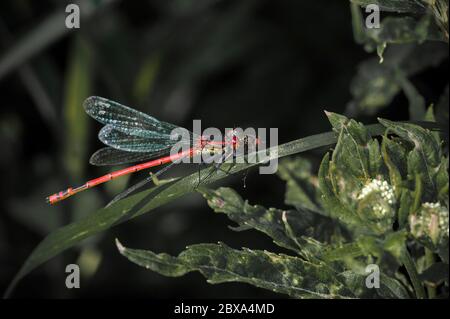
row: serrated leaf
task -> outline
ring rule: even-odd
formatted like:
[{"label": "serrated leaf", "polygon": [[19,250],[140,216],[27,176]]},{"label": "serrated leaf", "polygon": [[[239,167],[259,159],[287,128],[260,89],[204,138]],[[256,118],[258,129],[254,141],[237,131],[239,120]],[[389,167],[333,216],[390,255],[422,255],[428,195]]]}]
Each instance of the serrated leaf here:
[{"label": "serrated leaf", "polygon": [[347,125],[350,120],[345,116],[337,113],[325,111],[325,113],[327,117],[335,132],[340,133],[343,127]]},{"label": "serrated leaf", "polygon": [[405,287],[397,280],[382,273],[380,275],[380,288],[377,292],[381,297],[386,298],[388,298],[409,299],[410,297]]},{"label": "serrated leaf", "polygon": [[441,165],[444,165],[441,154],[441,148],[430,131],[416,125],[407,123],[395,123],[387,120],[379,119],[379,121],[393,132],[405,139],[409,141],[414,145],[414,149],[410,151],[407,158],[408,174],[410,179],[414,178],[419,175],[423,184],[423,192],[421,202],[435,202],[437,199],[438,191],[436,179],[437,172],[438,172]]},{"label": "serrated leaf", "polygon": [[320,204],[317,202],[316,185],[313,184],[317,178],[311,174],[311,165],[309,161],[300,157],[298,157],[291,159],[283,159],[279,164],[277,173],[286,183],[285,203],[295,207],[299,210],[306,209],[322,214],[326,213],[320,208]]},{"label": "serrated leaf", "polygon": [[200,244],[190,246],[176,257],[165,254],[156,254],[150,251],[129,249],[124,247],[117,241],[119,252],[133,262],[146,268],[166,276],[178,277],[192,271],[198,271],[207,278],[209,283],[214,284],[229,282],[243,282],[279,293],[283,293],[295,298],[351,298],[355,296],[339,280],[339,275],[326,266],[314,264],[295,257],[245,248],[241,250],[235,250],[222,243],[216,244]]},{"label": "serrated leaf", "polygon": [[[368,179],[370,176],[370,170],[369,149],[367,145],[371,138],[366,129],[354,120],[350,120],[345,125],[341,126],[339,138],[332,156],[332,169],[341,173],[346,180],[347,183],[354,184],[358,179],[363,178]],[[327,117],[334,117],[329,112]]]},{"label": "serrated leaf", "polygon": [[312,251],[319,251],[322,247],[321,243],[312,241],[311,237],[324,241],[328,241],[331,235],[339,233],[333,220],[306,210],[295,211],[293,210],[289,211],[272,208],[267,209],[259,205],[251,205],[246,201],[243,200],[239,194],[230,188],[222,187],[216,190],[204,188],[198,190],[207,200],[209,205],[215,212],[224,213],[232,220],[242,226],[248,226],[264,233],[272,238],[277,245],[292,250],[307,259],[314,255]]},{"label": "serrated leaf", "polygon": [[232,220],[241,226],[248,226],[258,230],[266,234],[272,238],[276,244],[282,247],[296,251],[298,248],[292,238],[287,235],[283,223],[281,222],[283,213],[289,213],[285,211],[272,209],[268,210],[261,206],[253,206],[244,201],[233,189],[223,187],[216,190],[202,188],[198,190],[207,200],[208,204],[215,212],[224,213]]},{"label": "serrated leaf", "polygon": [[[327,209],[339,213],[338,218],[353,228],[365,231],[383,232],[391,229],[392,225],[391,220],[393,213],[393,199],[382,199],[379,186],[372,186],[379,190],[370,192],[361,197],[361,192],[371,183],[380,183],[390,188],[384,171],[386,171],[380,151],[378,141],[372,138],[370,134],[363,125],[353,120],[347,120],[344,116],[327,113],[334,128],[340,130],[338,141],[332,155],[332,160],[327,164],[329,172],[320,176],[326,177],[321,186],[321,190],[328,195],[323,198],[327,205]],[[337,201],[341,205],[336,205]]]},{"label": "serrated leaf", "polygon": [[384,135],[382,142],[382,153],[384,161],[388,169],[391,183],[395,186],[397,192],[401,192],[401,187],[403,186],[402,181],[407,178],[407,167],[406,163],[408,150],[406,148],[401,142],[400,140],[394,140]]},{"label": "serrated leaf", "polygon": [[397,280],[384,274],[385,273],[380,273],[380,287],[375,289],[369,289],[366,285],[367,273],[362,274],[356,273],[352,271],[347,271],[341,274],[343,276],[347,279],[346,281],[347,285],[351,287],[352,291],[361,298],[375,298],[379,297],[391,299],[395,298],[398,299],[409,299],[410,297],[407,291],[403,285]]},{"label": "serrated leaf", "polygon": [[319,171],[319,185],[321,193],[323,205],[333,218],[337,219],[348,225],[355,225],[360,222],[359,218],[352,213],[352,211],[342,204],[338,197],[334,191],[333,186],[331,181],[330,168],[330,155],[326,154],[323,159],[320,166]]}]

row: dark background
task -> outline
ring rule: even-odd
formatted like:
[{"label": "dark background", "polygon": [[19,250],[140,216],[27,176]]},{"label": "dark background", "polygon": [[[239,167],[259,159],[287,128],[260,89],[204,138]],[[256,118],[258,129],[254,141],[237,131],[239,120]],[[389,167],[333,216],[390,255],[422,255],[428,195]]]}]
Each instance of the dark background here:
[{"label": "dark background", "polygon": [[[70,185],[75,185],[107,172],[108,168],[91,167],[88,163],[89,155],[101,146],[95,135],[101,126],[83,113],[81,102],[90,95],[100,95],[140,110],[166,121],[190,128],[194,119],[201,119],[203,127],[278,127],[280,144],[312,134],[330,130],[323,109],[343,113],[350,98],[349,85],[359,62],[371,56],[353,41],[349,3],[341,0],[291,1],[252,0],[248,1],[146,1],[115,1],[100,8],[88,18],[81,20],[81,28],[46,42],[46,35],[65,26],[56,24],[46,31],[33,34],[25,51],[30,52],[43,43],[43,48],[0,77],[0,166],[2,170],[0,225],[0,292],[4,290],[32,250],[50,231],[95,211],[126,186],[140,180],[145,173],[93,189],[52,207],[45,203],[45,197]],[[64,253],[28,275],[15,290],[13,297],[275,297],[279,296],[248,285],[233,283],[210,286],[198,272],[179,278],[167,278],[138,267],[119,255],[113,241],[118,237],[125,246],[177,254],[189,244],[223,241],[234,248],[247,247],[281,252],[268,238],[254,231],[235,233],[226,227],[231,224],[225,216],[213,213],[201,196],[195,193],[112,229]],[[54,14],[64,13],[65,1],[0,1],[0,60],[21,41]],[[243,188],[242,175],[226,179],[222,184],[232,187],[251,203],[283,208],[284,184],[276,175],[259,175],[254,169],[247,179],[247,187]],[[445,70],[432,70],[415,76],[414,83],[432,99],[436,100],[443,88]],[[81,290],[65,289],[65,264],[79,263],[82,271]],[[390,108],[377,115],[393,119],[408,119],[406,98],[400,94]],[[166,176],[187,174],[191,167],[178,167]],[[304,154],[318,163],[323,154],[321,150]],[[359,118],[366,123],[374,122],[376,117]]]}]

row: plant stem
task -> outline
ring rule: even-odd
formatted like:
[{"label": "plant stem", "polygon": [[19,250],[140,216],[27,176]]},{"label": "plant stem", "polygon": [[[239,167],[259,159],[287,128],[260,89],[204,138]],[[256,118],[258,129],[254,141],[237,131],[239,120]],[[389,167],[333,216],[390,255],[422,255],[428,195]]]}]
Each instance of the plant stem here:
[{"label": "plant stem", "polygon": [[416,266],[414,261],[408,251],[406,247],[405,247],[402,254],[401,259],[401,261],[405,267],[407,271],[413,286],[417,298],[422,299],[426,298],[426,296],[424,288],[419,278]]},{"label": "plant stem", "polygon": [[[426,248],[425,249],[425,254],[426,266],[429,267],[435,262],[434,254],[430,249]],[[426,285],[428,296],[428,298],[432,298],[436,297],[436,288],[432,286],[428,285]]]}]

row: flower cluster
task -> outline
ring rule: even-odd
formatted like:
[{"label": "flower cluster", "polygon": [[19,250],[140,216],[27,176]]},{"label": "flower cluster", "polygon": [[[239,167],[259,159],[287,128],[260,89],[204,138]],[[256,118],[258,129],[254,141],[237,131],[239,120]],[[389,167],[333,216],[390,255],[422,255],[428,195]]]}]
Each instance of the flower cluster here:
[{"label": "flower cluster", "polygon": [[434,245],[438,244],[444,240],[448,240],[449,236],[449,213],[448,209],[437,202],[435,203],[427,203],[429,202],[423,204],[416,214],[412,214],[409,219],[411,234],[418,239],[424,239],[429,238]]},{"label": "flower cluster", "polygon": [[372,205],[375,215],[382,217],[387,215],[391,211],[392,207],[396,204],[396,199],[394,189],[387,181],[378,179],[373,179],[363,187],[361,191],[357,196],[357,200],[361,201],[371,196],[371,197],[375,195],[379,201],[373,201]]},{"label": "flower cluster", "polygon": [[373,192],[378,192],[381,194],[382,198],[386,200],[391,205],[395,204],[395,196],[394,189],[387,181],[383,181],[379,179],[372,179],[369,183],[365,185],[358,197],[358,199],[362,199],[366,197]]}]

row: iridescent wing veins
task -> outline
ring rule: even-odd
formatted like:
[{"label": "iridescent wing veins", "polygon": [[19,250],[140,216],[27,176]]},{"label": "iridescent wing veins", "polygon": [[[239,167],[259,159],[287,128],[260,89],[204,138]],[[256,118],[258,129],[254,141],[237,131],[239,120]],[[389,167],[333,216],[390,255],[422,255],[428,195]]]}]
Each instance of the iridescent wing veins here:
[{"label": "iridescent wing veins", "polygon": [[89,160],[90,164],[98,166],[111,165],[119,165],[146,161],[163,156],[168,154],[169,150],[165,149],[151,153],[145,152],[129,152],[120,150],[110,147],[105,147],[98,150],[93,154]]},{"label": "iridescent wing veins", "polygon": [[145,138],[158,137],[166,137],[170,138],[170,134],[172,130],[178,127],[178,126],[158,120],[146,114],[133,109],[113,101],[97,96],[93,96],[86,99],[84,103],[84,106],[86,113],[101,123],[107,125],[112,125],[117,130],[125,134],[137,136]]},{"label": "iridescent wing veins", "polygon": [[99,139],[106,145],[115,148],[119,150],[131,152],[153,152],[172,147],[177,141],[170,139],[170,135],[166,136],[161,134],[148,137],[144,137],[132,135],[127,134],[117,130],[115,126],[108,124],[101,129],[98,135]]},{"label": "iridescent wing veins", "polygon": [[[97,96],[87,98],[84,104],[86,113],[101,123],[106,125],[99,131],[99,139],[106,145],[121,151],[141,153],[153,153],[167,150],[179,141],[175,139],[171,139],[171,134],[173,130],[180,127],[166,122],[160,121],[148,115],[113,101]],[[130,155],[130,160],[126,159],[125,154],[121,154],[121,161],[131,162],[133,158],[140,159],[140,156]],[[182,142],[190,145],[190,139]],[[109,159],[107,162],[113,161]],[[193,133],[190,133],[191,138]]]}]

